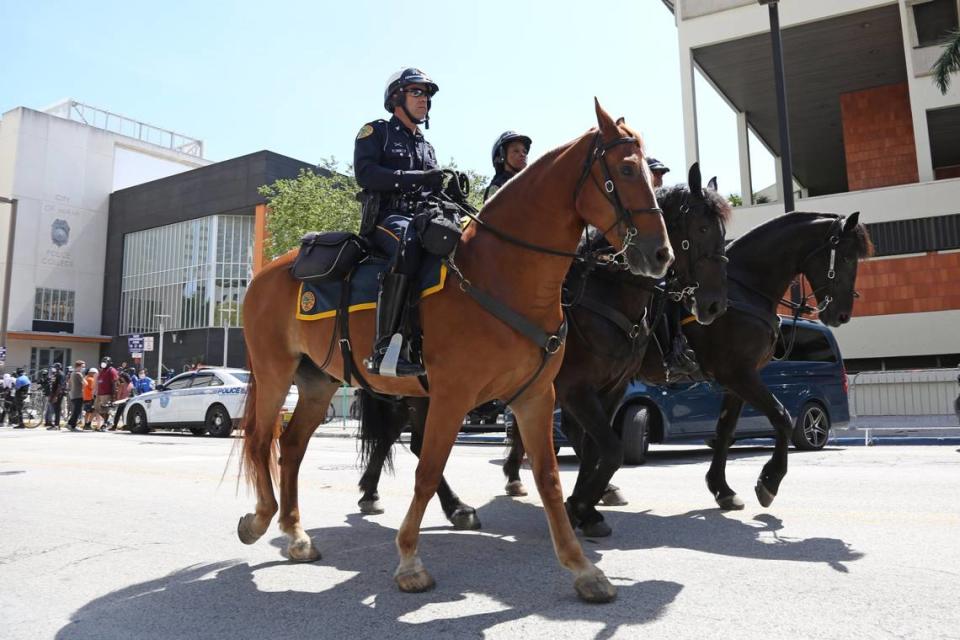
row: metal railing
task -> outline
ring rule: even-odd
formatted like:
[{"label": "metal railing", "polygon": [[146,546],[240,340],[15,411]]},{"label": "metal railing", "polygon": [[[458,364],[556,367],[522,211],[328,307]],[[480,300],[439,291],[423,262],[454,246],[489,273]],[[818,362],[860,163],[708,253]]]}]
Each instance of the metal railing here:
[{"label": "metal railing", "polygon": [[865,444],[872,444],[875,435],[879,433],[915,437],[955,437],[960,431],[960,398],[958,394],[957,369],[923,369],[921,370],[860,372],[849,377],[850,429],[862,430]]},{"label": "metal railing", "polygon": [[66,100],[44,110],[45,113],[88,125],[199,158],[203,158],[203,141],[98,108],[72,100]]}]

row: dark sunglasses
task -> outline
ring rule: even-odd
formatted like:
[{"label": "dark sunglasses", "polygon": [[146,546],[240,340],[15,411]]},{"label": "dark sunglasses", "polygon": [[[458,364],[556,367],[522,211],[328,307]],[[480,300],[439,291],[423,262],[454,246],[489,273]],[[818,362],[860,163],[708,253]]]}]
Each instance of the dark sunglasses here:
[{"label": "dark sunglasses", "polygon": [[404,93],[411,95],[413,97],[417,98],[425,96],[429,97],[433,94],[427,90],[418,88],[412,88],[410,89],[403,89]]}]

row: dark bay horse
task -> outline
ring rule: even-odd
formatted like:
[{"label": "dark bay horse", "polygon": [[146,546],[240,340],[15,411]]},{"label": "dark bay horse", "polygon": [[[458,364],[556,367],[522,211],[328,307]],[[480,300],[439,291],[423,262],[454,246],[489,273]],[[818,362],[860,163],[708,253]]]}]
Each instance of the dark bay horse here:
[{"label": "dark bay horse", "polygon": [[[708,488],[722,509],[742,509],[745,503],[727,484],[725,476],[726,459],[743,403],[748,402],[767,417],[776,430],[776,446],[771,460],[764,466],[755,488],[759,502],[765,507],[771,504],[787,471],[787,451],[793,427],[790,415],[761,380],[759,371],[773,357],[779,333],[779,322],[776,311],[783,294],[797,274],[802,274],[811,285],[821,321],[829,326],[839,326],[850,320],[855,294],[854,289],[859,259],[871,255],[873,248],[865,226],[858,223],[859,214],[855,213],[846,218],[831,214],[811,213],[790,213],[764,223],[732,243],[727,249],[730,298],[727,312],[708,326],[694,323],[685,324],[683,329],[705,375],[725,387],[717,429],[712,462],[706,477]],[[662,384],[666,381],[660,354],[651,349],[646,352],[638,377],[646,381]],[[562,426],[572,442],[580,442],[580,430],[588,427],[579,420]],[[593,468],[596,458],[585,448],[580,468]],[[615,437],[614,428],[629,407],[622,407],[613,423],[606,426],[611,438]],[[519,480],[518,465],[508,471],[508,478]],[[511,452],[510,459],[522,459],[522,453]]]},{"label": "dark bay horse", "polygon": [[[512,404],[530,456],[559,563],[575,575],[575,589],[583,600],[603,602],[613,600],[617,590],[584,555],[566,515],[552,443],[551,419],[555,397],[552,383],[563,357],[561,287],[586,224],[605,230],[604,237],[622,256],[632,273],[660,278],[674,260],[661,213],[656,203],[640,136],[620,119],[616,122],[596,103],[597,128],[543,156],[508,183],[487,204],[480,219],[465,231],[450,267],[450,278],[462,273],[463,281],[451,283],[419,303],[423,332],[423,358],[429,382],[429,394],[417,379],[370,376],[367,381],[377,392],[397,396],[430,396],[413,498],[396,538],[400,561],[394,577],[401,591],[421,592],[435,585],[417,553],[423,511],[435,492],[464,415],[470,408],[494,399],[508,399],[524,391]],[[288,271],[296,255],[293,251],[266,266],[251,282],[244,303],[245,338],[252,372],[243,424],[243,470],[257,494],[256,512],[242,516],[237,529],[241,541],[251,544],[264,534],[278,509],[273,486],[277,480],[280,488],[279,525],[289,538],[289,558],[309,562],[320,555],[300,523],[297,476],[310,436],[323,419],[333,395],[345,375],[343,359],[334,347],[338,332],[333,318],[309,322],[295,318],[299,283]],[[471,288],[484,292],[522,317],[544,336],[543,347],[483,309],[466,291]],[[353,355],[370,353],[374,330],[374,311],[350,313]],[[289,424],[281,430],[278,414],[292,380],[299,388],[299,400]],[[363,367],[354,356],[353,368]]]},{"label": "dark bay horse", "polygon": [[[582,446],[584,453],[597,459],[591,466],[584,465],[566,508],[573,522],[591,536],[609,535],[609,528],[593,506],[600,498],[613,474],[622,464],[622,446],[619,439],[608,427],[628,382],[638,373],[649,338],[647,313],[657,280],[634,276],[616,265],[596,266],[576,261],[566,279],[570,333],[563,363],[555,381],[558,404],[563,408],[565,420],[576,419],[589,435]],[[688,174],[689,188],[684,185],[657,191],[676,259],[668,285],[678,298],[683,294],[699,322],[711,323],[726,310],[725,227],[731,209],[712,180],[708,189],[702,189],[699,166],[695,163]],[[363,494],[359,502],[362,513],[382,513],[377,490],[381,470],[405,424],[411,426],[411,448],[416,455],[420,451],[426,400],[412,397],[400,402],[380,401],[364,393],[361,429],[365,470],[359,483]],[[476,528],[480,526],[474,509],[462,502],[442,478],[437,494],[447,518],[458,528]],[[524,451],[519,444],[512,449],[519,455],[504,466],[513,465],[514,495],[525,495],[517,473]],[[580,247],[585,254],[592,249],[593,241]]]}]

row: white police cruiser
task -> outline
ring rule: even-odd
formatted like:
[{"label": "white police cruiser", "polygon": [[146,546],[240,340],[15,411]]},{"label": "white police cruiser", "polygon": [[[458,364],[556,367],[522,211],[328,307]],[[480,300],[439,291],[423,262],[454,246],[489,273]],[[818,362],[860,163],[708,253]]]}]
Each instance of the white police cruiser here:
[{"label": "white police cruiser", "polygon": [[[188,429],[195,435],[209,434],[218,437],[228,437],[238,424],[242,414],[251,373],[247,370],[229,368],[205,368],[177,375],[155,390],[130,398],[125,409],[125,423],[131,432],[143,435],[153,429]],[[284,403],[284,412],[291,412],[295,406],[297,399],[296,387],[292,387]]]}]

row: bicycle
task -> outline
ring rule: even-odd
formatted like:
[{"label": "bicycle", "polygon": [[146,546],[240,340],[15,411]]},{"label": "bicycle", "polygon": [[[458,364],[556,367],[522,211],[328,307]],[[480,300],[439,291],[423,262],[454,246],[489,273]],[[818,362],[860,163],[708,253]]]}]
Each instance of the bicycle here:
[{"label": "bicycle", "polygon": [[42,388],[39,384],[33,384],[24,400],[22,414],[23,422],[23,426],[27,428],[34,428],[42,424],[44,419],[44,411],[46,407],[47,401]]}]

